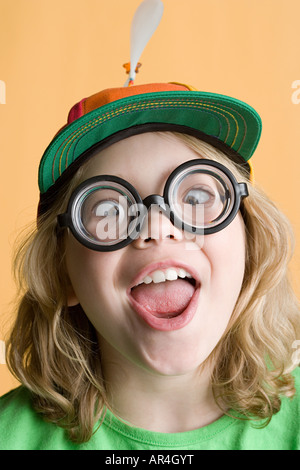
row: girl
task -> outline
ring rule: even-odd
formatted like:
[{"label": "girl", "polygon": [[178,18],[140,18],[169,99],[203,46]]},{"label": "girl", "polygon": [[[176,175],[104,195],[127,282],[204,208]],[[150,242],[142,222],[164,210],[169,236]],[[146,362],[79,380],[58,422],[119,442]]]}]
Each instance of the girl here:
[{"label": "girl", "polygon": [[253,183],[253,172],[248,161],[257,146],[261,130],[260,118],[251,107],[233,98],[197,91],[180,84],[153,84],[103,91],[75,105],[69,113],[68,123],[51,142],[42,159],[39,171],[40,199],[36,229],[20,247],[15,261],[22,289],[17,318],[8,343],[7,363],[22,385],[0,399],[0,449],[300,449],[299,414],[299,374],[292,346],[299,337],[299,308],[287,277],[287,265],[290,258],[292,238],[289,223],[268,198]]}]

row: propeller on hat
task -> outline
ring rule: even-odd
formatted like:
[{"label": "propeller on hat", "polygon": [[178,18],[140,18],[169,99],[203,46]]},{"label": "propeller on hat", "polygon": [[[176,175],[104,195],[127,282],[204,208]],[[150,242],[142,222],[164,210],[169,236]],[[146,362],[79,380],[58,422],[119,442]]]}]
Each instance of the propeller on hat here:
[{"label": "propeller on hat", "polygon": [[161,0],[144,0],[137,9],[134,15],[131,26],[130,51],[130,64],[124,64],[129,77],[124,86],[131,86],[133,83],[138,69],[140,65],[138,61],[143,51],[159,24],[164,10],[164,6]]}]

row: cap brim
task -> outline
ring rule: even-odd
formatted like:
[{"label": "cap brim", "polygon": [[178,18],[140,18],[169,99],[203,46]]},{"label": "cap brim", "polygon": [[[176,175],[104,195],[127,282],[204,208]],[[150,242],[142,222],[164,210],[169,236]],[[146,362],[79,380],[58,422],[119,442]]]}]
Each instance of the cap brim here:
[{"label": "cap brim", "polygon": [[217,94],[195,91],[167,91],[169,92],[149,93],[132,96],[115,101],[92,111],[69,124],[55,137],[46,150],[41,161],[39,169],[39,185],[41,194],[46,193],[53,184],[57,182],[69,167],[75,163],[79,164],[83,155],[90,149],[102,142],[111,143],[110,138],[124,133],[125,137],[137,133],[146,132],[150,130],[175,130],[192,134],[209,141],[214,145],[222,147],[241,157],[245,163],[249,160],[256,148],[261,134],[261,119],[255,110],[245,103],[233,98]]}]

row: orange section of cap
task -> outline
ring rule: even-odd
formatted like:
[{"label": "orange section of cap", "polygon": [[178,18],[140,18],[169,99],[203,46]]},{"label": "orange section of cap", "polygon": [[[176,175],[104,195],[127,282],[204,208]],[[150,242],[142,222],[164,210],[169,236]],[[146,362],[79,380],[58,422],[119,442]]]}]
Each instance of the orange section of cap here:
[{"label": "orange section of cap", "polygon": [[127,87],[106,89],[91,96],[84,101],[82,110],[84,115],[89,112],[102,106],[123,98],[136,95],[150,93],[169,91],[187,91],[189,88],[183,85],[175,84],[150,84]]}]

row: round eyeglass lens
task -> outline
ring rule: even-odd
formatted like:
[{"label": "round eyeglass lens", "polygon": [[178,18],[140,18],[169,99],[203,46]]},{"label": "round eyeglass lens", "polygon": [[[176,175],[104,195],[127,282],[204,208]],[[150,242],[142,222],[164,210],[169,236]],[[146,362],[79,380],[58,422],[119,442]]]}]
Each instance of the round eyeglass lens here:
[{"label": "round eyeglass lens", "polygon": [[106,246],[113,245],[128,238],[128,229],[130,221],[129,212],[131,205],[136,203],[134,196],[127,189],[117,182],[100,181],[96,182],[85,188],[78,195],[76,200],[73,205],[72,217],[75,228],[86,240],[100,246]]},{"label": "round eyeglass lens", "polygon": [[227,175],[220,169],[209,165],[195,165],[182,170],[174,179],[169,190],[169,196],[171,204],[177,219],[180,219],[186,227],[191,227],[199,231],[221,224],[229,215],[234,205],[235,194],[233,186]]}]

